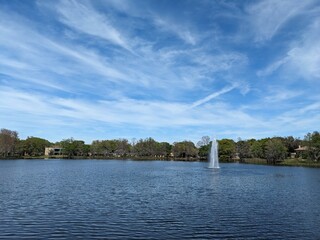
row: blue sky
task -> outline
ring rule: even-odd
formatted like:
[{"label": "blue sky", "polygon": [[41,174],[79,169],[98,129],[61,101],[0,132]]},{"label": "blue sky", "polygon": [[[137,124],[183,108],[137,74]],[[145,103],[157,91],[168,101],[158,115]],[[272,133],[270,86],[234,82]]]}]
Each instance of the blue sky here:
[{"label": "blue sky", "polygon": [[52,0],[40,1],[0,0],[0,127],[18,131],[22,139],[31,136],[42,137],[54,142],[71,137],[84,140],[88,143],[95,139],[138,138],[152,137],[159,141],[175,142],[187,139],[196,142],[204,135],[219,138],[244,139],[291,135],[302,138],[306,133],[320,129],[320,2],[316,0],[280,0],[244,1],[183,0],[179,1],[163,0]]}]

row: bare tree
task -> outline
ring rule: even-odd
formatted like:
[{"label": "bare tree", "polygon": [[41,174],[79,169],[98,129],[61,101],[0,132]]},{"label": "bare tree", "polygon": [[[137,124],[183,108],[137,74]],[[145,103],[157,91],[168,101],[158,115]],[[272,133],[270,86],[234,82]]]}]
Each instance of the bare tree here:
[{"label": "bare tree", "polygon": [[10,156],[14,155],[14,151],[17,143],[18,141],[18,134],[16,131],[12,131],[7,129],[1,129],[0,132],[0,154],[4,157]]},{"label": "bare tree", "polygon": [[210,144],[210,137],[208,136],[203,136],[199,142],[198,140],[197,147],[200,147],[205,146]]}]

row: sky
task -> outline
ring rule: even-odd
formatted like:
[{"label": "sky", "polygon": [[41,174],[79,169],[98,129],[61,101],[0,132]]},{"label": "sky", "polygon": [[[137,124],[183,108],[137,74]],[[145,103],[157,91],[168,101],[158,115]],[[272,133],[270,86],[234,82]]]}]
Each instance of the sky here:
[{"label": "sky", "polygon": [[93,140],[126,138],[130,140],[151,137],[158,141],[171,142],[189,140],[196,142],[203,136],[237,139],[259,138],[278,136],[292,136],[302,138],[308,133],[320,129],[320,2],[316,0],[252,0],[248,1],[200,0],[44,0],[0,0],[0,127],[18,131],[20,138],[24,139],[29,136],[41,137],[53,142],[72,137],[89,143]]}]

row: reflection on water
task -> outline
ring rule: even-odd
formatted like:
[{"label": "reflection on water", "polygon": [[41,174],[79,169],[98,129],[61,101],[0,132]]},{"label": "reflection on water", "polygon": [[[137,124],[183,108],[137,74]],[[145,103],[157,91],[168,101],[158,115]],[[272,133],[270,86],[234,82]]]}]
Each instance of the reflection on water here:
[{"label": "reflection on water", "polygon": [[139,239],[297,239],[320,239],[319,223],[320,215],[320,189],[320,169],[292,168],[234,164],[221,164],[218,172],[207,168],[207,163],[145,161],[141,162],[129,161],[91,160],[9,160],[0,162],[0,238],[37,238],[72,239],[76,238]]}]

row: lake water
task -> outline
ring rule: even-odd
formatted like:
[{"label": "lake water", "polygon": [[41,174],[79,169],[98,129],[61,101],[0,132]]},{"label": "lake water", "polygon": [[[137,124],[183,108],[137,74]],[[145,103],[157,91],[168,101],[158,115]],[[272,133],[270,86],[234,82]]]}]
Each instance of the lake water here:
[{"label": "lake water", "polygon": [[320,239],[320,169],[233,164],[221,164],[218,172],[207,168],[207,163],[191,162],[96,160],[5,160],[0,162],[0,239],[78,239],[193,239]]}]

